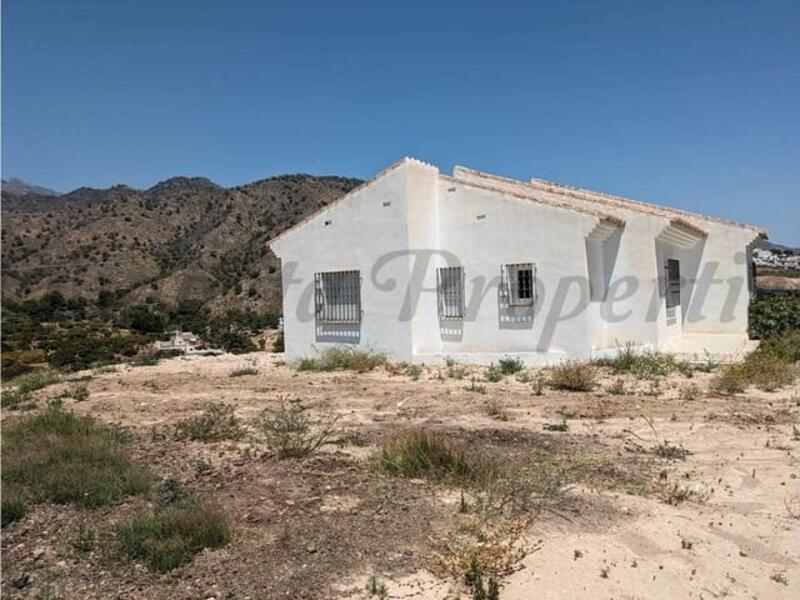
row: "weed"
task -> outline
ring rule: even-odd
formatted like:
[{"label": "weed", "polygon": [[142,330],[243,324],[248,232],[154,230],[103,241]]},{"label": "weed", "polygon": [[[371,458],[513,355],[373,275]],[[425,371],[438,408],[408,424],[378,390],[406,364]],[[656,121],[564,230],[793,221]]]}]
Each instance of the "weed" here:
[{"label": "weed", "polygon": [[251,367],[241,367],[243,368],[238,368],[230,372],[229,375],[230,378],[245,376],[258,375],[259,373],[258,369]]},{"label": "weed", "polygon": [[553,424],[549,423],[543,424],[543,429],[547,431],[562,432],[566,432],[570,429],[565,419],[561,421],[563,422]]},{"label": "weed", "polygon": [[687,401],[693,401],[700,397],[701,393],[701,390],[699,386],[695,384],[687,384],[682,387],[680,392],[680,396],[682,400]]},{"label": "weed", "polygon": [[467,391],[473,392],[481,394],[486,394],[487,390],[485,386],[481,385],[476,385],[475,378],[473,375],[471,382],[471,385],[464,388]]},{"label": "weed", "polygon": [[594,369],[588,364],[570,360],[567,360],[558,365],[551,370],[550,377],[550,385],[554,388],[559,390],[576,391],[591,391],[596,385],[596,378]]},{"label": "weed", "polygon": [[733,395],[744,392],[746,385],[746,377],[742,366],[738,364],[732,364],[724,366],[721,370],[711,381],[709,385],[709,389],[716,393],[724,395]]},{"label": "weed", "polygon": [[23,374],[13,379],[11,383],[16,389],[17,393],[26,396],[33,392],[38,390],[60,382],[62,379],[62,375],[56,371],[50,370],[40,370]]},{"label": "weed", "polygon": [[77,402],[81,402],[87,400],[90,395],[88,388],[85,384],[76,384],[71,386],[64,392],[64,396],[72,399]]},{"label": "weed", "polygon": [[[667,440],[660,437],[651,418],[642,415],[642,419],[647,423],[652,433],[654,443],[648,450],[640,444],[630,438],[626,440],[626,447],[629,451],[638,452],[650,452],[658,457],[670,460],[684,460],[691,452],[681,446],[677,446],[672,444]],[[646,440],[631,430],[625,429],[624,432],[645,443]]]},{"label": "weed", "polygon": [[231,539],[230,527],[222,511],[215,506],[195,499],[190,498],[167,506],[161,506],[135,516],[115,528],[121,553],[130,560],[141,561],[151,570],[164,573],[171,570],[191,560],[193,556],[206,548],[218,548],[227,544]]},{"label": "weed", "polygon": [[633,343],[629,342],[623,347],[618,349],[617,355],[613,358],[600,360],[598,364],[611,367],[614,373],[631,373],[640,379],[651,379],[666,376],[676,371],[687,377],[692,377],[692,368],[686,361],[677,361],[673,355],[656,351],[637,352]]},{"label": "weed", "polygon": [[28,503],[50,502],[58,504],[73,504],[84,507],[95,507],[114,503],[127,495],[145,492],[151,483],[149,473],[131,462],[123,445],[127,440],[121,431],[110,426],[97,424],[91,417],[82,417],[54,408],[49,409],[4,427],[2,442],[3,521],[5,525],[23,514]]},{"label": "weed", "polygon": [[278,410],[266,410],[262,413],[256,426],[264,436],[267,448],[280,458],[301,457],[308,455],[317,449],[331,438],[339,415],[332,413],[318,420],[314,420],[309,416],[305,407],[300,402],[288,403],[282,398]]},{"label": "weed", "polygon": [[540,373],[534,377],[532,386],[534,395],[539,396],[543,395],[544,389],[547,383],[547,378],[544,374]]},{"label": "weed", "polygon": [[464,483],[476,483],[487,480],[495,474],[498,467],[493,461],[481,453],[470,454],[456,441],[444,433],[421,430],[410,430],[397,435],[382,444],[376,456],[377,463],[382,470],[391,475],[413,478],[423,478],[436,481],[447,480]]},{"label": "weed", "polygon": [[197,460],[195,464],[195,476],[202,476],[212,471],[212,465],[207,462],[203,460]]},{"label": "weed", "polygon": [[485,372],[484,376],[487,381],[495,383],[500,381],[503,377],[503,373],[501,369],[496,367],[492,362]]},{"label": "weed", "polygon": [[416,364],[413,364],[408,366],[406,370],[406,374],[414,380],[419,380],[423,370],[421,366]]},{"label": "weed", "polygon": [[466,376],[467,372],[467,368],[463,366],[458,366],[453,364],[447,366],[447,375],[449,378],[461,380]]},{"label": "weed", "polygon": [[463,490],[462,489],[460,496],[459,506],[458,513],[465,514],[469,512],[469,505],[465,497]]},{"label": "weed", "polygon": [[240,440],[244,434],[244,430],[240,420],[236,417],[233,405],[222,403],[212,403],[208,404],[200,415],[180,421],[176,426],[176,435],[178,439],[186,439],[207,442],[226,440]]},{"label": "weed", "polygon": [[519,372],[523,370],[525,365],[523,360],[518,358],[514,358],[507,356],[498,360],[500,371],[505,375],[511,375]]},{"label": "weed", "polygon": [[368,445],[368,440],[363,435],[356,431],[351,431],[344,433],[337,438],[331,440],[331,443],[335,444],[341,447],[349,446],[356,447],[363,447]]},{"label": "weed", "polygon": [[176,479],[166,479],[159,484],[156,490],[156,500],[159,505],[164,506],[176,503],[183,500],[188,496],[182,485]]},{"label": "weed", "polygon": [[380,600],[386,600],[388,597],[388,591],[387,586],[375,575],[371,575],[366,586],[366,591],[369,598],[376,597]]},{"label": "weed", "polygon": [[184,353],[179,350],[159,350],[142,353],[136,356],[132,359],[130,364],[135,367],[154,366],[158,364],[162,359],[171,358],[182,355]]},{"label": "weed", "polygon": [[484,405],[487,416],[500,421],[509,421],[509,416],[506,410],[500,401],[494,398],[489,398]]},{"label": "weed", "polygon": [[518,373],[515,378],[519,383],[526,384],[532,382],[532,377],[530,371],[524,370]]},{"label": "weed", "polygon": [[72,551],[77,555],[82,555],[90,552],[95,548],[96,536],[95,531],[91,527],[87,527],[84,523],[80,523],[77,530],[74,535],[69,541],[69,545]]},{"label": "weed", "polygon": [[484,578],[483,569],[477,557],[473,555],[470,560],[468,567],[464,575],[464,583],[470,591],[472,596],[472,600],[499,600],[499,588],[495,577],[491,575],[485,585],[483,579]]},{"label": "weed", "polygon": [[386,364],[387,360],[385,353],[375,351],[336,346],[327,349],[321,353],[319,357],[301,359],[297,365],[297,371],[318,371],[351,370],[362,372],[370,371],[379,366]]},{"label": "weed", "polygon": [[612,395],[627,395],[628,391],[622,378],[617,378],[611,385],[606,388],[606,392]]}]

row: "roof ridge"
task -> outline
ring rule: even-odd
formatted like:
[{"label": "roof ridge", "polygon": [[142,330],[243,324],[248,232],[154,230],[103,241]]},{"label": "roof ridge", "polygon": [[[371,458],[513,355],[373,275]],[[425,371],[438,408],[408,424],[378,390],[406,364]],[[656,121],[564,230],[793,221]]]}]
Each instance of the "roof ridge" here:
[{"label": "roof ridge", "polygon": [[[457,165],[453,170],[453,176],[449,177],[444,174],[440,175],[445,178],[466,185],[499,192],[520,198],[537,202],[549,206],[586,214],[620,225],[625,225],[625,219],[598,210],[582,207],[566,202],[555,201],[537,196],[526,182],[502,176],[487,173]],[[485,185],[459,178],[459,174],[468,176],[472,175],[482,178],[501,182],[521,189],[513,190],[497,186]]]},{"label": "roof ridge", "polygon": [[629,208],[643,212],[662,212],[662,216],[677,215],[705,220],[754,230],[767,238],[767,230],[761,227],[718,217],[693,212],[621,196],[587,189],[541,178],[532,178],[528,183],[531,187],[559,194],[568,195],[581,199]]}]

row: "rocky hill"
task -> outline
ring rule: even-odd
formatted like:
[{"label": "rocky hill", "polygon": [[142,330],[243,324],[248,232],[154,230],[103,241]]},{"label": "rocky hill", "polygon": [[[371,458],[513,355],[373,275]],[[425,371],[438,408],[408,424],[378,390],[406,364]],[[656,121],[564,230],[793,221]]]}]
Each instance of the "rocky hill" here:
[{"label": "rocky hill", "polygon": [[278,259],[266,248],[265,241],[362,183],[357,179],[299,174],[271,178],[232,188],[223,188],[204,178],[174,177],[143,191],[120,185],[107,189],[80,188],[60,196],[31,192],[18,193],[4,184],[2,196],[2,287],[4,299],[19,300],[39,297],[49,291],[59,290],[66,298],[83,297],[95,301],[102,292],[119,294],[125,303],[139,302],[151,297],[172,304],[184,299],[200,299],[215,312],[234,308],[273,312],[280,311],[280,279]]}]

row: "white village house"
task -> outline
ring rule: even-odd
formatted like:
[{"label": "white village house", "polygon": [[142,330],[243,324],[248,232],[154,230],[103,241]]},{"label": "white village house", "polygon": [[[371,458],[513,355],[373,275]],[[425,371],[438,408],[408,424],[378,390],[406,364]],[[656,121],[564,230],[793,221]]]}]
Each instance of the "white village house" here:
[{"label": "white village house", "polygon": [[528,365],[548,364],[565,359],[586,359],[613,354],[622,345],[673,352],[687,358],[733,358],[752,346],[747,333],[753,244],[768,234],[761,228],[536,179],[524,182],[456,166],[451,177],[428,164],[407,157],[379,173],[376,177],[273,239],[269,246],[282,259],[285,348],[289,359],[312,356],[335,344],[385,351],[394,359],[412,362],[439,362],[448,359],[486,364],[506,355],[522,358]]}]

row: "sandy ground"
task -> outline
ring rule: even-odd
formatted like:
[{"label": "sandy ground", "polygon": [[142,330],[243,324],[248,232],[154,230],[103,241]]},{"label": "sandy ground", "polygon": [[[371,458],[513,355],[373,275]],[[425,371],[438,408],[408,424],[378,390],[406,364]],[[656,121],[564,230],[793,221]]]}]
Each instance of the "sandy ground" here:
[{"label": "sandy ground", "polygon": [[[134,452],[161,477],[174,477],[194,492],[212,495],[229,510],[238,532],[231,547],[201,554],[191,564],[165,575],[153,575],[139,565],[121,564],[100,551],[78,559],[64,550],[78,523],[90,522],[100,533],[146,503],[142,498],[92,512],[42,505],[3,531],[3,596],[32,597],[45,586],[58,598],[287,598],[363,598],[366,578],[378,573],[392,598],[458,598],[459,582],[431,574],[427,560],[432,529],[452,525],[456,496],[425,482],[378,478],[363,466],[381,438],[409,425],[444,429],[510,454],[532,447],[591,447],[626,461],[625,440],[653,438],[641,414],[651,418],[660,436],[691,451],[685,461],[649,461],[646,477],[694,491],[692,499],[671,506],[657,493],[631,495],[620,489],[599,490],[579,485],[569,491],[571,510],[542,512],[525,533],[528,552],[500,582],[503,600],[538,598],[800,598],[800,486],[797,479],[799,442],[792,426],[800,422],[800,385],[770,393],[751,390],[739,397],[682,399],[681,390],[692,384],[704,389],[710,375],[699,372],[691,379],[671,375],[655,391],[650,383],[625,377],[628,395],[613,395],[603,390],[615,379],[606,373],[600,390],[590,393],[544,391],[540,396],[510,375],[497,384],[483,381],[479,367],[469,368],[463,379],[447,377],[446,368],[426,368],[419,379],[381,369],[368,373],[299,373],[283,363],[280,355],[264,354],[169,359],[154,367],[121,367],[88,380],[89,399],[83,402],[65,401],[67,408],[132,427],[139,435]],[[231,402],[240,418],[248,421],[283,399],[301,399],[316,410],[339,413],[339,431],[363,435],[364,447],[331,446],[304,460],[277,461],[249,442],[176,442],[169,433],[179,420],[198,414],[208,402]],[[484,407],[488,398],[496,399],[509,414],[506,422],[489,417]],[[567,419],[569,433],[543,431],[543,425]],[[63,390],[61,383],[36,393],[41,403]],[[259,374],[230,378],[232,370],[243,367],[257,368]],[[486,395],[468,391],[473,373]],[[213,467],[201,476],[193,467],[200,459]]]}]

